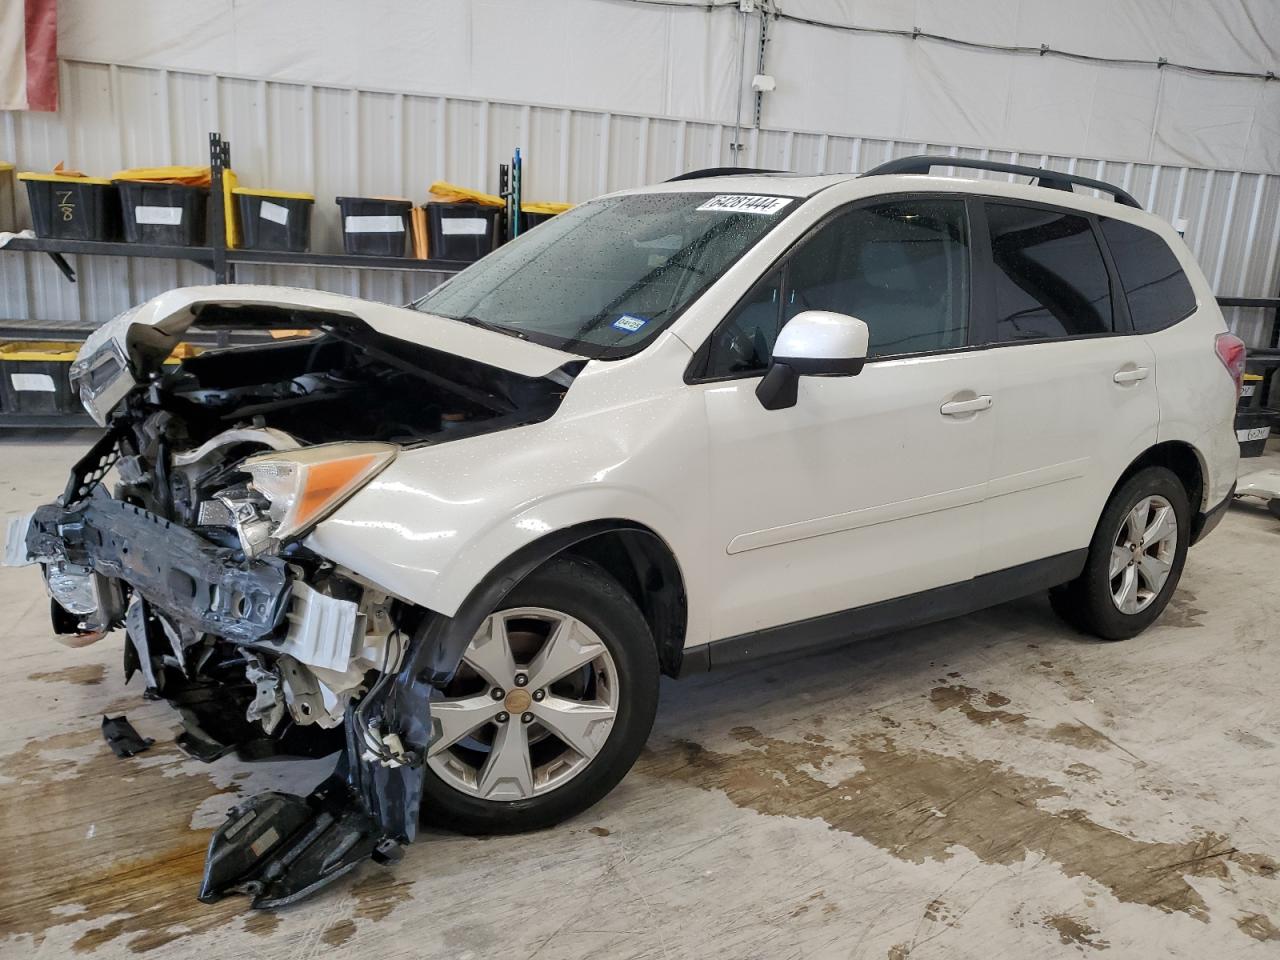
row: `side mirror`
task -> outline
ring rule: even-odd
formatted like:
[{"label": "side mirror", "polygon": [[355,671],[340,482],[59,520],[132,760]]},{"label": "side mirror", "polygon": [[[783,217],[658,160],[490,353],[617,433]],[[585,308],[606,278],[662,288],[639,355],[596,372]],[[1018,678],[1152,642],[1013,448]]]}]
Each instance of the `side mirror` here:
[{"label": "side mirror", "polygon": [[796,405],[799,376],[854,376],[861,372],[866,360],[869,338],[868,326],[856,317],[825,311],[805,311],[795,316],[783,326],[775,343],[769,368],[756,390],[757,397],[765,409],[782,409]]}]

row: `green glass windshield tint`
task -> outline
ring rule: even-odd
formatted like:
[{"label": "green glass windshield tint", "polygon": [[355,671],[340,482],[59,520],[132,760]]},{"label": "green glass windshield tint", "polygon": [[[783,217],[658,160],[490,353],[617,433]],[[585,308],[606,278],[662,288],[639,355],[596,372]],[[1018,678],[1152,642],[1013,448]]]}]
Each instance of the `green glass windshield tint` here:
[{"label": "green glass windshield tint", "polygon": [[414,304],[417,309],[445,317],[498,327],[540,343],[597,358],[623,357],[640,349],[800,201],[772,197],[752,210],[727,208],[720,196],[708,193],[631,194],[590,202],[551,219],[488,256]]}]

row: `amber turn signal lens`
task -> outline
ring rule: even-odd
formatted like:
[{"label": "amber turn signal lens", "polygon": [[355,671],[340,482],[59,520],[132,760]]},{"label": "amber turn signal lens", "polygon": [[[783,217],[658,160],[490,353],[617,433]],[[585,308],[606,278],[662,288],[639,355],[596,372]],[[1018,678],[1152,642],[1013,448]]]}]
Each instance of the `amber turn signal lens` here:
[{"label": "amber turn signal lens", "polygon": [[315,525],[374,477],[393,460],[398,448],[391,444],[377,443],[337,443],[257,455],[244,461],[243,468],[252,478],[252,486],[269,501],[271,518],[277,524],[271,535],[278,540],[288,539]]}]

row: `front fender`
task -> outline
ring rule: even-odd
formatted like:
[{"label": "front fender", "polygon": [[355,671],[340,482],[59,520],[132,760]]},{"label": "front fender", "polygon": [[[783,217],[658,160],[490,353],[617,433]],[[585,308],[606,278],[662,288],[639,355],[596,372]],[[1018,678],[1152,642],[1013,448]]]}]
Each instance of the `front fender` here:
[{"label": "front fender", "polygon": [[[371,580],[387,591],[446,616],[454,616],[465,599],[490,571],[522,548],[562,530],[594,522],[617,521],[650,529],[669,545],[682,568],[693,547],[678,519],[654,498],[640,491],[617,486],[594,485],[561,491],[510,507],[482,518],[449,511],[436,515],[408,510],[403,502],[396,506],[379,496],[353,502],[320,526],[307,540],[307,547]],[[467,518],[477,521],[467,529],[459,529]]]}]

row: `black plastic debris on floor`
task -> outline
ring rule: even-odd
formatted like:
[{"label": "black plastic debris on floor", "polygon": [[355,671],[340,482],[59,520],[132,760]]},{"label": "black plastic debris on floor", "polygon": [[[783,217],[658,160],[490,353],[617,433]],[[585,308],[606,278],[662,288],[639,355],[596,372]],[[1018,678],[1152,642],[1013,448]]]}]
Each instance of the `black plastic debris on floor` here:
[{"label": "black plastic debris on floor", "polygon": [[134,729],[125,716],[121,715],[116,717],[103,717],[101,728],[104,738],[118,758],[129,758],[148,749],[155,741],[151,738],[144,738]]}]

